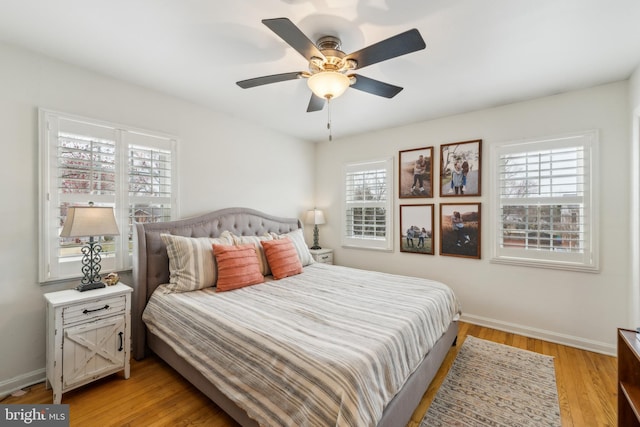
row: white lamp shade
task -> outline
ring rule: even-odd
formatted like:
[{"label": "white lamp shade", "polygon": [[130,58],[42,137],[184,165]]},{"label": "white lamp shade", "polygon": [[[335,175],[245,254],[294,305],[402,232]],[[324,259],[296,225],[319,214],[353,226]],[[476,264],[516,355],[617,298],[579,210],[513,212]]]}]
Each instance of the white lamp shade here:
[{"label": "white lamp shade", "polygon": [[68,208],[67,217],[60,235],[62,237],[110,236],[119,235],[119,232],[112,207],[79,206]]},{"label": "white lamp shade", "polygon": [[316,209],[315,209],[307,211],[306,220],[304,221],[308,224],[312,224],[317,225],[325,224],[325,218],[322,210]]},{"label": "white lamp shade", "polygon": [[316,96],[327,99],[330,98],[332,99],[337,97],[344,93],[346,89],[350,86],[350,79],[345,75],[341,73],[333,71],[323,71],[318,73],[317,73],[308,78],[307,83],[309,87]]}]

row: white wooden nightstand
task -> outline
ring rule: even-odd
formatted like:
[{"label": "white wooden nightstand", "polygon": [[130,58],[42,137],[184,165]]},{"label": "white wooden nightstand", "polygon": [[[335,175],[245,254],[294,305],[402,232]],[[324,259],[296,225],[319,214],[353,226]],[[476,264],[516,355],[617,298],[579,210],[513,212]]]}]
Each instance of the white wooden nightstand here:
[{"label": "white wooden nightstand", "polygon": [[130,377],[130,328],[131,296],[132,288],[120,283],[113,286],[82,292],[73,289],[43,294],[47,302],[46,313],[47,330],[46,341],[46,388],[53,388],[53,404],[61,404],[62,394],[100,378],[124,370],[125,379]]},{"label": "white wooden nightstand", "polygon": [[329,264],[333,264],[333,249],[321,248],[323,249],[311,249],[309,250],[314,260],[317,262]]}]

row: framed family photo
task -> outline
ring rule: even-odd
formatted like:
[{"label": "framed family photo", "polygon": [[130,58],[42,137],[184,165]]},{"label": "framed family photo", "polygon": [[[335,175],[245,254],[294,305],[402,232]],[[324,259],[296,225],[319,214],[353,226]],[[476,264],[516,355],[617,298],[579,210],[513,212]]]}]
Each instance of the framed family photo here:
[{"label": "framed family photo", "polygon": [[440,255],[462,257],[480,259],[481,253],[481,232],[480,203],[444,203],[440,205]]},{"label": "framed family photo", "polygon": [[401,252],[407,252],[434,255],[434,204],[421,204],[419,205],[400,205],[400,225],[401,229],[400,238],[401,238],[400,247]]},{"label": "framed family photo", "polygon": [[433,197],[433,147],[420,148],[401,151],[399,153],[399,198],[429,198]]},{"label": "framed family photo", "polygon": [[469,141],[440,145],[440,197],[481,196],[481,150],[482,140],[473,140]]}]

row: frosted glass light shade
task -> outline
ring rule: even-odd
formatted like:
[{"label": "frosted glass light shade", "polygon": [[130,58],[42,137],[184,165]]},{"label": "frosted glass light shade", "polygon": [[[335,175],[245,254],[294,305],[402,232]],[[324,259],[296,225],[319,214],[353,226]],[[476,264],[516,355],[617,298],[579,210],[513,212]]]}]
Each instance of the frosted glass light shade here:
[{"label": "frosted glass light shade", "polygon": [[84,206],[68,207],[67,217],[59,237],[75,237],[98,236],[110,236],[119,235],[119,232],[112,207],[108,207]]},{"label": "frosted glass light shade", "polygon": [[315,209],[307,211],[305,222],[305,223],[310,224],[318,225],[325,224],[325,218],[322,210],[316,209]]},{"label": "frosted glass light shade", "polygon": [[317,73],[308,78],[307,83],[309,87],[316,96],[327,99],[333,99],[343,94],[350,84],[350,79],[345,75],[341,73],[333,71],[324,71]]}]

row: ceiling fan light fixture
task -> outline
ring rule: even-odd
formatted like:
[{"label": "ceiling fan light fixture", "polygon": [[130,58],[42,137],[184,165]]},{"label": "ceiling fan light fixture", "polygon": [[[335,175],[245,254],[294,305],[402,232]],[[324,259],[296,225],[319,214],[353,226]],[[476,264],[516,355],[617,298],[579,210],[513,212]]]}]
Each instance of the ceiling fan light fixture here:
[{"label": "ceiling fan light fixture", "polygon": [[347,76],[341,73],[333,71],[323,71],[310,76],[307,82],[310,89],[316,96],[327,99],[333,99],[343,94],[350,85],[351,81]]}]

